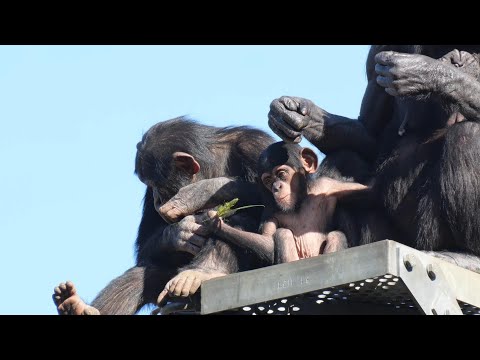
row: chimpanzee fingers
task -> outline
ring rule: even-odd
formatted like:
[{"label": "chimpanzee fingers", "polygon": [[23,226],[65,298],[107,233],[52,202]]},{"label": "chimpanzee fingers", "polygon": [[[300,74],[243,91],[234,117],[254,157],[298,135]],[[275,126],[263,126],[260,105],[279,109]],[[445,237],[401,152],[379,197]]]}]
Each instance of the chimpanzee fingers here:
[{"label": "chimpanzee fingers", "polygon": [[189,243],[198,247],[201,248],[204,244],[206,242],[206,238],[203,237],[195,234],[190,237],[189,237],[188,241]]},{"label": "chimpanzee fingers", "polygon": [[182,289],[181,288],[181,292],[180,296],[185,297],[192,295],[195,291],[194,289],[192,292],[192,287],[194,282],[196,278],[193,276],[188,276],[186,279]]},{"label": "chimpanzee fingers", "polygon": [[61,283],[58,287],[60,290],[62,295],[64,296],[68,296],[69,294],[67,292],[67,287],[66,283]]},{"label": "chimpanzee fingers", "polygon": [[276,125],[276,124],[275,120],[272,120],[269,115],[269,119],[268,124],[271,130],[278,136],[283,140],[289,142],[293,141],[293,139],[289,139]]},{"label": "chimpanzee fingers", "polygon": [[298,105],[299,105],[294,99],[294,98],[286,96],[282,96],[279,100],[279,102],[283,104],[288,110],[293,111],[298,111]]},{"label": "chimpanzee fingers", "polygon": [[179,278],[175,285],[175,287],[171,286],[170,289],[170,294],[172,294],[175,296],[180,296],[182,293],[183,287],[187,278],[190,276],[186,275],[188,276],[181,276],[181,274],[180,274],[176,276],[180,277]]},{"label": "chimpanzee fingers", "polygon": [[383,76],[379,75],[376,79],[378,85],[379,85],[385,88],[392,87],[393,85],[393,81],[392,77],[388,76]]},{"label": "chimpanzee fingers", "polygon": [[167,202],[167,203],[161,206],[158,210],[158,211],[160,215],[166,222],[171,223],[177,222],[179,220],[184,217],[187,213],[185,210],[180,209],[174,205],[172,204],[174,203]]},{"label": "chimpanzee fingers", "polygon": [[375,59],[376,63],[383,65],[393,65],[396,57],[401,54],[393,51],[383,51],[376,54]]},{"label": "chimpanzee fingers", "polygon": [[298,114],[296,111],[296,106],[294,111],[289,110],[279,99],[275,99],[277,100],[272,101],[270,105],[270,110],[268,114],[268,116],[270,116],[279,121],[289,121],[287,120],[291,115],[289,114]]},{"label": "chimpanzee fingers", "polygon": [[299,113],[300,113],[305,116],[305,115],[309,115],[311,110],[312,105],[313,105],[311,101],[306,99],[300,98],[297,100],[299,103]]},{"label": "chimpanzee fingers", "polygon": [[396,96],[400,96],[400,94],[398,90],[399,86],[398,85],[399,81],[397,81],[394,85],[394,81],[391,77],[381,76],[377,76],[377,84],[385,88],[385,90],[389,95]]},{"label": "chimpanzee fingers", "polygon": [[[293,131],[299,131],[303,129],[306,124],[306,120],[304,116],[297,111],[291,111],[285,108],[282,103],[273,101],[270,106],[270,110],[268,114],[269,118],[271,117],[275,122],[282,122],[288,126],[292,128]],[[301,98],[292,98],[300,105],[300,101],[304,102],[309,101]]]},{"label": "chimpanzee fingers", "polygon": [[396,89],[392,88],[385,88],[385,90],[389,95],[396,96],[400,96],[400,94]]},{"label": "chimpanzee fingers", "polygon": [[179,245],[178,251],[181,251],[189,253],[195,256],[195,255],[199,254],[198,253],[201,249],[200,247],[193,244],[189,242],[185,241],[184,240],[180,246]]},{"label": "chimpanzee fingers", "polygon": [[446,54],[441,58],[439,60],[443,62],[452,63],[450,64],[458,63],[456,64],[460,63],[461,59],[461,52],[457,49],[455,49]]},{"label": "chimpanzee fingers", "polygon": [[170,293],[170,289],[173,289],[175,286],[178,279],[176,275],[175,277],[168,281],[165,286],[163,290],[160,293],[157,299],[157,305],[160,306],[166,303],[166,296]]},{"label": "chimpanzee fingers", "polygon": [[208,236],[211,232],[211,230],[205,225],[205,221],[199,221],[199,223],[196,222],[188,225],[188,230],[195,234],[202,236]]},{"label": "chimpanzee fingers", "polygon": [[[165,286],[164,290],[162,290],[161,294],[166,291],[167,293],[171,295],[177,284],[180,279],[180,278],[177,273],[177,275],[169,281],[167,283]],[[157,299],[157,303],[159,302]],[[165,297],[165,295],[162,296]],[[160,299],[160,294],[159,297]]]},{"label": "chimpanzee fingers", "polygon": [[162,306],[167,302],[167,298],[166,297],[168,294],[168,288],[164,288],[160,293],[157,299],[157,306]]},{"label": "chimpanzee fingers", "polygon": [[62,291],[59,286],[58,286],[54,288],[54,294],[57,295],[61,295],[62,293]]},{"label": "chimpanzee fingers", "polygon": [[213,219],[217,217],[217,211],[213,210],[208,210],[210,211],[207,211],[206,215],[208,218],[209,219]]},{"label": "chimpanzee fingers", "polygon": [[378,75],[385,77],[391,77],[391,71],[390,73],[391,66],[387,66],[379,64],[376,64],[375,66],[375,70]]},{"label": "chimpanzee fingers", "polygon": [[269,114],[268,119],[268,124],[272,131],[280,137],[285,141],[291,141],[296,143],[300,142],[301,138],[301,133],[293,130],[286,125],[284,121],[279,119],[275,119],[274,117]]},{"label": "chimpanzee fingers", "polygon": [[202,280],[196,277],[192,279],[194,280],[193,281],[190,287],[189,292],[191,294],[193,294],[198,290],[202,283]]}]

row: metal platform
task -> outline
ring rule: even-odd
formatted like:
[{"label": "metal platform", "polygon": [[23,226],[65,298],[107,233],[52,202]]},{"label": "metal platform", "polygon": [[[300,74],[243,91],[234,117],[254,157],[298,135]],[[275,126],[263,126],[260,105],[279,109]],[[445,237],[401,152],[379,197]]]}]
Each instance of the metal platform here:
[{"label": "metal platform", "polygon": [[380,242],[352,248],[339,252],[235,274],[203,282],[201,289],[199,309],[191,313],[211,314],[320,314],[480,314],[480,274],[470,271],[390,240],[385,240]]}]

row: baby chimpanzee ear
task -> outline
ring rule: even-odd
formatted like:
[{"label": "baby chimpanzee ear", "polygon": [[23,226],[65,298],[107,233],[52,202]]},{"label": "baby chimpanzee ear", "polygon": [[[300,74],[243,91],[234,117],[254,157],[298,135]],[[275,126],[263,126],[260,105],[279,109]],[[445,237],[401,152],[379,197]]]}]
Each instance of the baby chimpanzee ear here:
[{"label": "baby chimpanzee ear", "polygon": [[307,173],[315,173],[318,167],[318,160],[317,156],[313,150],[309,148],[303,148],[301,152],[301,157],[302,163],[304,168]]},{"label": "baby chimpanzee ear", "polygon": [[174,153],[173,154],[173,158],[175,162],[175,166],[182,169],[186,170],[189,174],[193,175],[198,173],[200,170],[200,166],[193,156],[187,153],[183,152],[176,152]]}]

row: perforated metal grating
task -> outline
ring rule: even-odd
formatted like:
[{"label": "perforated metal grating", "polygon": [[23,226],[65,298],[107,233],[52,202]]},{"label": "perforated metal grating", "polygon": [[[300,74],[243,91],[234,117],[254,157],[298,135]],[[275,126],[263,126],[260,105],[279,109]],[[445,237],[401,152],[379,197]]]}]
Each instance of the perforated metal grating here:
[{"label": "perforated metal grating", "polygon": [[[294,315],[344,313],[352,313],[348,310],[356,308],[362,313],[369,313],[369,309],[372,313],[385,314],[422,314],[408,289],[401,279],[389,274],[382,276],[342,285],[287,298],[274,300],[224,312],[221,314],[254,315]],[[464,315],[480,315],[480,308],[462,302],[458,302]],[[369,305],[369,307],[362,307],[357,305]]]},{"label": "perforated metal grating", "polygon": [[207,281],[202,284],[201,292],[189,300],[188,306],[174,304],[180,299],[173,299],[169,313],[184,313],[188,309],[190,313],[251,315],[344,314],[480,314],[480,275],[455,265],[390,240],[384,240],[335,253],[233,274]]}]

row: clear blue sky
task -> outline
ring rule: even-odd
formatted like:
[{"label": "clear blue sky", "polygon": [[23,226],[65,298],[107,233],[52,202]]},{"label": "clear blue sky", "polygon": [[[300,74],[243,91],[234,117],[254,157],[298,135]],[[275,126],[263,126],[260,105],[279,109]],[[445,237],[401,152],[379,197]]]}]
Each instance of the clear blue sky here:
[{"label": "clear blue sky", "polygon": [[188,115],[202,123],[219,126],[250,124],[268,131],[267,116],[271,100],[285,94],[308,98],[328,111],[350,117],[357,118],[366,83],[365,62],[369,46],[0,46],[0,162],[1,166],[0,195],[0,314],[57,314],[51,299],[52,290],[60,281],[73,280],[84,300],[89,301],[112,279],[134,265],[134,243],[140,218],[144,186],[133,174],[136,144],[149,127],[158,122],[182,115]]}]

